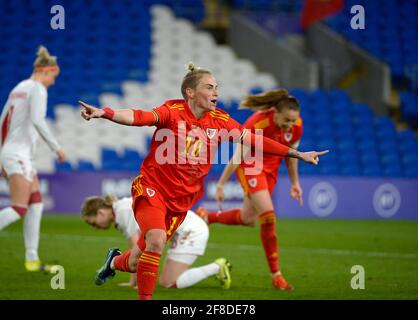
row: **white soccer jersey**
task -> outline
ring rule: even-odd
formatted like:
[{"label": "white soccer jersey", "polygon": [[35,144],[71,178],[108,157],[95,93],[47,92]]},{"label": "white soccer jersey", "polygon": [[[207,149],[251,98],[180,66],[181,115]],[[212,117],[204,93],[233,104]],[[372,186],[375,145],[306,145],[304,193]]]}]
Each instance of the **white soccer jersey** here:
[{"label": "white soccer jersey", "polygon": [[48,127],[45,119],[47,108],[47,90],[41,83],[32,79],[28,79],[19,83],[11,92],[5,105],[0,118],[1,128],[1,147],[0,152],[1,156],[21,156],[27,159],[33,159],[36,147],[36,144],[39,134],[54,152],[59,150],[60,146]]},{"label": "white soccer jersey", "polygon": [[[200,255],[204,253],[209,235],[208,227],[204,221],[192,211],[189,210],[184,221],[176,231],[173,237],[170,247],[170,251],[177,253],[184,253]],[[132,198],[127,197],[116,201],[113,205],[113,209],[115,216],[115,224],[117,229],[123,233],[127,240],[137,233],[140,229],[135,219],[132,209]]]},{"label": "white soccer jersey", "polygon": [[130,239],[134,235],[140,230],[138,225],[135,219],[134,214],[132,210],[132,198],[128,197],[119,200],[113,203],[113,209],[115,216],[115,225],[118,230],[122,232],[126,239]]}]

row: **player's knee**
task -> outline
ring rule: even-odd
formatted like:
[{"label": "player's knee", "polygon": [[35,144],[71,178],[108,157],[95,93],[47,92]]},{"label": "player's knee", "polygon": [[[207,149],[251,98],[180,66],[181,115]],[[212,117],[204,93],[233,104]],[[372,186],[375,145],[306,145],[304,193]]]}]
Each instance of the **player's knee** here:
[{"label": "player's knee", "polygon": [[242,221],[245,226],[251,227],[255,227],[257,222],[257,217],[254,217],[250,216],[248,217],[242,217]]},{"label": "player's knee", "polygon": [[150,241],[147,244],[147,250],[150,251],[160,253],[162,253],[164,249],[165,245],[165,239],[160,238],[158,239],[154,239]]},{"label": "player's knee", "polygon": [[163,252],[166,242],[166,237],[165,232],[157,232],[149,231],[146,236],[145,242],[146,244],[146,250],[161,253]]}]

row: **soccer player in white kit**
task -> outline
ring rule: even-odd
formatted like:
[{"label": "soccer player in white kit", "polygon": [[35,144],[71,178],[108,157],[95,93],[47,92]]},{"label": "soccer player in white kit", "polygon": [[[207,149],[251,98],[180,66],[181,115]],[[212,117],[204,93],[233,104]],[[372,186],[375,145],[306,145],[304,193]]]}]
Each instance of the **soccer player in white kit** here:
[{"label": "soccer player in white kit", "polygon": [[41,262],[38,255],[38,249],[41,219],[43,206],[38,177],[33,162],[36,144],[39,136],[48,144],[52,151],[56,153],[60,162],[65,160],[64,152],[49,129],[45,120],[47,108],[47,88],[54,84],[59,72],[59,68],[55,56],[51,56],[45,47],[40,46],[34,65],[34,69],[30,78],[21,82],[13,88],[3,109],[0,120],[1,127],[0,154],[0,166],[3,175],[7,177],[10,191],[11,205],[0,211],[0,231],[12,223],[24,217],[23,225],[25,248],[25,266],[28,271],[36,271],[43,270],[45,266]]},{"label": "soccer player in white kit", "polygon": [[[197,258],[203,255],[205,251],[209,235],[209,230],[207,224],[197,215],[193,211],[189,210],[185,219],[172,238],[163,272],[160,278],[160,286],[167,288],[184,288],[189,287],[211,276],[216,275],[223,288],[228,289],[231,283],[230,270],[231,266],[225,258],[218,258],[212,263],[200,267],[190,268]],[[133,213],[132,206],[132,198],[123,198],[119,200],[111,196],[103,197],[91,197],[86,199],[82,207],[81,215],[83,220],[90,225],[98,229],[107,229],[113,225],[124,234],[125,238],[129,241],[131,251],[138,250],[137,241],[140,234],[140,230]],[[128,265],[121,268],[116,268],[118,270],[124,269],[125,271],[130,269],[131,275],[130,283],[119,284],[134,286],[136,285],[136,259],[123,259],[123,256],[119,255],[112,260],[113,269],[119,264],[127,263]],[[96,277],[96,284],[100,286],[103,282],[98,283]],[[137,256],[135,253],[128,258]]]}]

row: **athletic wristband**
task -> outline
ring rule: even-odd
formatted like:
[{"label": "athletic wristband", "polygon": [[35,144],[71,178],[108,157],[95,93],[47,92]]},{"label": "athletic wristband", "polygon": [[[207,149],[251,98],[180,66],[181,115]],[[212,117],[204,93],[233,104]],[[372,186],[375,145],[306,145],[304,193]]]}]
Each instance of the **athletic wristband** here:
[{"label": "athletic wristband", "polygon": [[105,109],[101,109],[105,112],[102,116],[102,118],[109,119],[107,120],[112,120],[114,116],[115,113],[114,110],[108,107],[103,108]]}]

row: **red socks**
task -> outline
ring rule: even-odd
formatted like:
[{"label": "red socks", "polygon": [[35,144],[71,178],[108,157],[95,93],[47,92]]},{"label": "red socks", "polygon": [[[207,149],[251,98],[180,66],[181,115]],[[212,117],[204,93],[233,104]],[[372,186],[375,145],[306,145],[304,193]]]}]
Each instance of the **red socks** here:
[{"label": "red socks", "polygon": [[113,261],[114,266],[116,270],[127,272],[132,272],[129,267],[129,263],[128,263],[131,252],[131,250],[127,250],[120,255],[116,256]]},{"label": "red socks", "polygon": [[261,230],[260,234],[265,253],[270,270],[273,274],[279,271],[278,262],[278,244],[276,232],[276,217],[274,211],[269,211],[262,213],[259,217],[259,219]]},{"label": "red socks", "polygon": [[229,210],[220,212],[209,212],[208,215],[208,224],[215,223],[219,223],[231,225],[241,225],[243,224],[241,218],[241,210],[239,209],[231,209],[233,210]]},{"label": "red socks", "polygon": [[156,284],[158,276],[159,266],[161,254],[145,250],[142,254],[138,261],[137,268],[137,274],[138,296],[139,300],[151,300]]}]

